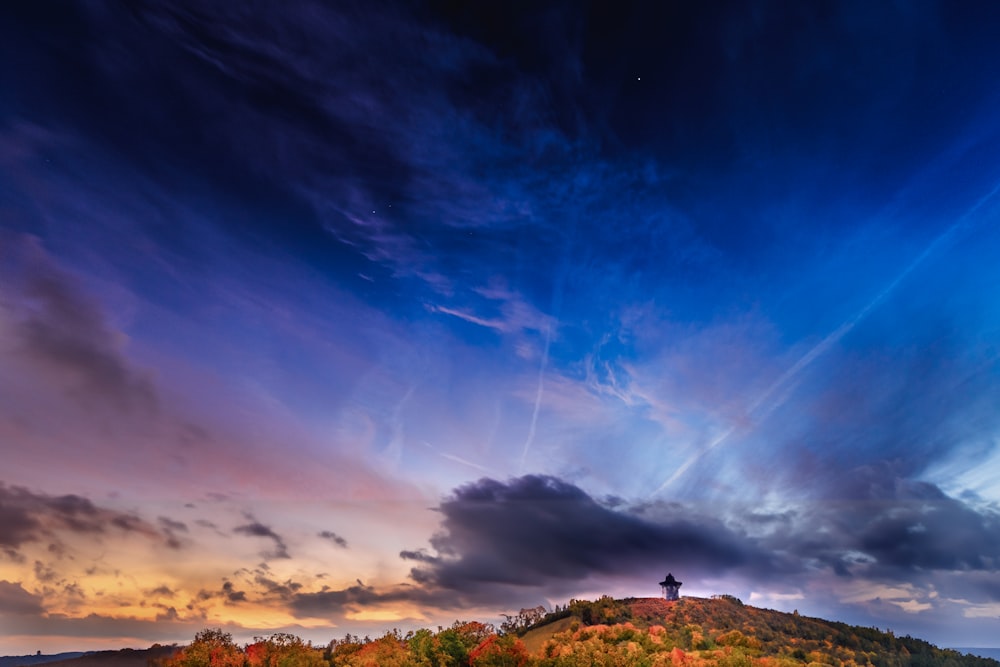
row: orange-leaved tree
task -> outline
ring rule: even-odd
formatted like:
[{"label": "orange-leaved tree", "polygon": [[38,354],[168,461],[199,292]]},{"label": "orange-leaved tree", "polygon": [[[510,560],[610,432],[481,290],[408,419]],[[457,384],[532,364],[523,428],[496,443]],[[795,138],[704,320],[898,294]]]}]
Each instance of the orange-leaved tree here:
[{"label": "orange-leaved tree", "polygon": [[256,637],[254,642],[246,647],[245,652],[247,667],[324,667],[326,663],[320,650],[296,636],[285,633],[276,633],[267,638]]},{"label": "orange-leaved tree", "polygon": [[530,657],[522,641],[512,635],[498,636],[494,634],[489,636],[469,653],[469,664],[473,667],[525,667],[529,662]]},{"label": "orange-leaved tree", "polygon": [[378,639],[362,644],[358,650],[339,658],[335,664],[347,667],[409,667],[416,664],[409,653],[406,646],[397,633],[390,632]]},{"label": "orange-leaved tree", "polygon": [[194,641],[189,645],[164,662],[164,667],[244,667],[245,659],[244,654],[234,642],[230,633],[226,633],[219,629],[206,629],[196,634]]}]

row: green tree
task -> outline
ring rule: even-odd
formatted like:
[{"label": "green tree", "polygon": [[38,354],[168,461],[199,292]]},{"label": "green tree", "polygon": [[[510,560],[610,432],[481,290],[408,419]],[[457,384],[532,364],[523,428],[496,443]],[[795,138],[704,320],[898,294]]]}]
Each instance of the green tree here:
[{"label": "green tree", "polygon": [[423,667],[436,667],[441,664],[440,659],[441,653],[440,643],[431,631],[427,629],[420,629],[408,636],[407,640],[407,644],[411,658],[416,666]]}]

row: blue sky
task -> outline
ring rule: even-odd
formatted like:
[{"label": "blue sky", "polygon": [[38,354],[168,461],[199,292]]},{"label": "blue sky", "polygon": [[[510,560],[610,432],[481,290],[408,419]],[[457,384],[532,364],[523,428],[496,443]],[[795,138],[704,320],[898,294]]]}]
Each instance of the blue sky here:
[{"label": "blue sky", "polygon": [[0,618],[9,629],[0,653],[184,641],[211,624],[245,637],[282,629],[322,642],[342,633],[436,624],[601,594],[650,596],[669,569],[692,595],[732,593],[751,603],[883,627],[953,645],[990,645],[998,630],[1000,546],[998,423],[1000,106],[995,84],[999,12],[979,3],[659,4],[418,5],[297,3],[237,8],[148,1],[127,9],[108,3],[5,7],[0,25],[0,448]]}]

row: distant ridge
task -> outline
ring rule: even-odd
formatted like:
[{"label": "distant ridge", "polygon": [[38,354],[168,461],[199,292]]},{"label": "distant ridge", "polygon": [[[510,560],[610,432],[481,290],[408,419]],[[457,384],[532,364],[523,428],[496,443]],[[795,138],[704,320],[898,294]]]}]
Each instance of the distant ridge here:
[{"label": "distant ridge", "polygon": [[19,656],[4,656],[0,657],[0,667],[25,667],[72,659],[85,655],[85,652],[63,652],[63,653],[44,655],[35,654]]},{"label": "distant ridge", "polygon": [[176,646],[168,646],[154,645],[147,649],[129,649],[83,652],[69,652],[50,655],[36,655],[0,657],[0,667],[31,667],[44,664],[48,667],[148,667],[150,660],[169,656],[181,649]]}]

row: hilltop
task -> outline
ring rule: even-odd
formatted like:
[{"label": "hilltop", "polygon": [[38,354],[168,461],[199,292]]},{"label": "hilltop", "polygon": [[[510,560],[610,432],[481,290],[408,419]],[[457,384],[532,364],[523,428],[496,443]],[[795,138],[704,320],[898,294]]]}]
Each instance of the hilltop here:
[{"label": "hilltop", "polygon": [[888,667],[945,665],[949,667],[1000,667],[998,661],[940,648],[912,636],[898,637],[891,632],[746,605],[733,596],[719,596],[711,599],[687,597],[672,601],[656,598],[613,599],[607,596],[596,601],[572,601],[566,609],[549,615],[521,633],[526,648],[544,665],[583,664],[562,659],[572,656],[595,655],[603,650],[626,660],[628,664],[669,665],[691,667],[720,664],[726,667],[784,667],[830,665]]}]

